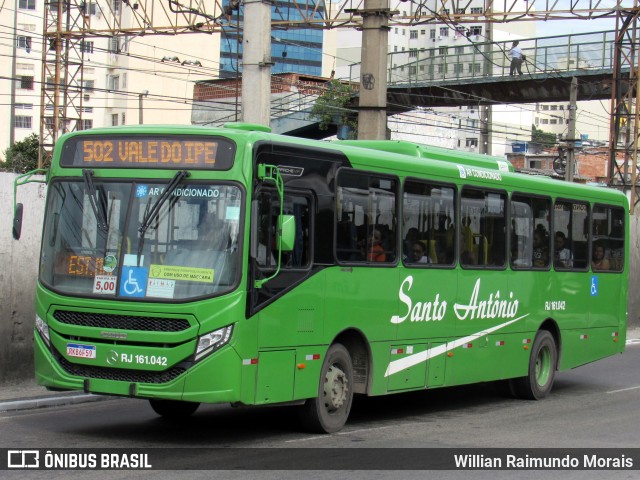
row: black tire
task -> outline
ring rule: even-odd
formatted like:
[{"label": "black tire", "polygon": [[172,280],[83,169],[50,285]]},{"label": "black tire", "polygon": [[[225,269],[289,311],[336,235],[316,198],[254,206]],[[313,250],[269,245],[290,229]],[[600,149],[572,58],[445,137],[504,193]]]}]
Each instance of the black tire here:
[{"label": "black tire", "polygon": [[529,362],[528,375],[520,378],[512,379],[510,385],[515,396],[519,398],[534,400],[538,400],[546,397],[552,389],[557,363],[558,354],[555,340],[552,334],[546,330],[540,330],[536,335],[531,352]]},{"label": "black tire", "polygon": [[193,414],[199,407],[200,403],[183,401],[171,400],[149,399],[149,402],[153,410],[159,415],[168,419],[180,419],[185,418]]},{"label": "black tire", "polygon": [[307,400],[300,410],[302,423],[308,429],[314,432],[325,433],[333,433],[342,429],[348,419],[353,399],[353,370],[352,361],[348,351],[343,345],[336,343],[329,348],[322,366],[318,390],[318,396]]}]

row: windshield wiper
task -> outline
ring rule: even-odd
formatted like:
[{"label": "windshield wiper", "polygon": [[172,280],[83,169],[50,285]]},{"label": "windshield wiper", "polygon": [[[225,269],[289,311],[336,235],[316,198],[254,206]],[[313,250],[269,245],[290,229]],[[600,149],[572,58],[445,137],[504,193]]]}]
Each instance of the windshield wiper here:
[{"label": "windshield wiper", "polygon": [[144,237],[146,232],[164,204],[170,197],[185,177],[186,179],[191,174],[185,170],[176,173],[176,174],[163,190],[162,194],[157,199],[151,208],[149,208],[150,203],[148,203],[140,226],[138,229],[140,235],[138,248],[137,261],[139,266],[144,243]]},{"label": "windshield wiper", "polygon": [[91,206],[95,216],[98,228],[104,232],[108,232],[109,228],[107,217],[107,198],[102,191],[99,199],[97,193],[97,191],[93,179],[94,170],[84,169],[83,174],[85,186],[87,190]]}]

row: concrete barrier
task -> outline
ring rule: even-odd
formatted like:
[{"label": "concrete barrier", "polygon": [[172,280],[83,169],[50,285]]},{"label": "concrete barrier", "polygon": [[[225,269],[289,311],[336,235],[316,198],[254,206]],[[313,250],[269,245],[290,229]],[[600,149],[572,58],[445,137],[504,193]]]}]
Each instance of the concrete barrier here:
[{"label": "concrete barrier", "polygon": [[46,185],[41,183],[26,184],[18,189],[18,201],[24,204],[24,217],[21,240],[17,241],[12,238],[13,202],[13,182],[17,175],[9,173],[0,173],[0,384],[17,382],[33,376],[33,329],[35,314],[34,304],[43,216],[46,191]]}]

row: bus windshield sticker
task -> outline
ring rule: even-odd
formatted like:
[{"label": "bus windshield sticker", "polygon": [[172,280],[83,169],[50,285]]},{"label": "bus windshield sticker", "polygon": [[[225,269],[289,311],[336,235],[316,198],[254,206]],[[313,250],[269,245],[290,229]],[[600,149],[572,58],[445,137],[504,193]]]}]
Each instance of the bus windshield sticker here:
[{"label": "bus windshield sticker", "polygon": [[123,266],[122,273],[122,277],[119,294],[120,296],[135,297],[144,297],[145,295],[148,275],[148,269],[145,267]]},{"label": "bus windshield sticker", "polygon": [[119,135],[100,136],[94,135],[84,135],[69,139],[64,144],[60,162],[63,167],[135,168],[198,169],[229,170],[232,166],[235,153],[235,145],[230,140],[218,137],[214,138],[201,136],[169,135],[138,136],[130,135],[123,136]]},{"label": "bus windshield sticker", "polygon": [[150,278],[158,279],[177,280],[212,283],[214,279],[214,270],[212,269],[191,267],[175,266],[152,264],[150,268]]},{"label": "bus windshield sticker", "polygon": [[172,298],[174,297],[174,293],[176,281],[172,280],[163,279],[149,278],[147,286],[147,297]]},{"label": "bus windshield sticker", "polygon": [[103,260],[103,263],[102,268],[105,272],[110,273],[111,273],[116,269],[117,265],[117,259],[115,255],[106,255]]},{"label": "bus windshield sticker", "polygon": [[149,187],[146,185],[138,185],[136,189],[136,193],[135,194],[136,198],[144,198],[148,195]]},{"label": "bus windshield sticker", "polygon": [[93,288],[92,293],[96,294],[105,295],[115,295],[116,291],[117,276],[109,275],[96,275],[94,278]]},{"label": "bus windshield sticker", "polygon": [[[137,266],[138,264],[138,258],[136,254],[125,254],[124,256],[123,265],[126,266]],[[140,264],[144,264],[144,255],[142,255],[140,260]]]}]

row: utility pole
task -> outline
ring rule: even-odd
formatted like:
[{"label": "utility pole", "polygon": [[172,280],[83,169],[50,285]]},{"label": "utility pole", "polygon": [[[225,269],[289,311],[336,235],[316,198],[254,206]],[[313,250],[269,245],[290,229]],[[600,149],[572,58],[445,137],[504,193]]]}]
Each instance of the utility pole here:
[{"label": "utility pole", "polygon": [[[492,137],[491,133],[492,125],[492,109],[491,105],[482,105],[479,110],[481,131],[480,138],[479,153],[489,155],[492,153]],[[484,56],[483,73],[486,78],[492,76],[492,69],[493,65],[491,56],[492,52],[492,27],[493,23],[487,18],[485,25],[485,35],[486,43],[484,47]],[[492,4],[491,0],[486,0],[485,5],[485,15],[491,14]]]},{"label": "utility pole", "polygon": [[573,77],[571,82],[570,91],[569,119],[568,130],[567,153],[567,160],[565,176],[565,180],[573,183],[575,170],[575,153],[576,137],[575,139],[577,100],[578,82],[576,77]]},{"label": "utility pole", "polygon": [[15,114],[16,92],[16,84],[17,80],[16,76],[17,46],[17,20],[19,5],[18,0],[16,0],[14,7],[13,30],[13,35],[12,39],[13,43],[12,50],[12,60],[11,83],[10,109],[9,130],[9,147],[13,146],[15,139]]},{"label": "utility pole", "polygon": [[388,20],[390,15],[389,0],[364,0],[364,10],[357,11],[363,18],[361,81],[359,95],[358,133],[358,139],[379,140],[387,138],[387,76]]},{"label": "utility pole", "polygon": [[242,70],[242,121],[270,126],[271,74],[271,27],[271,4],[261,0],[244,0],[244,10],[243,61]]}]

